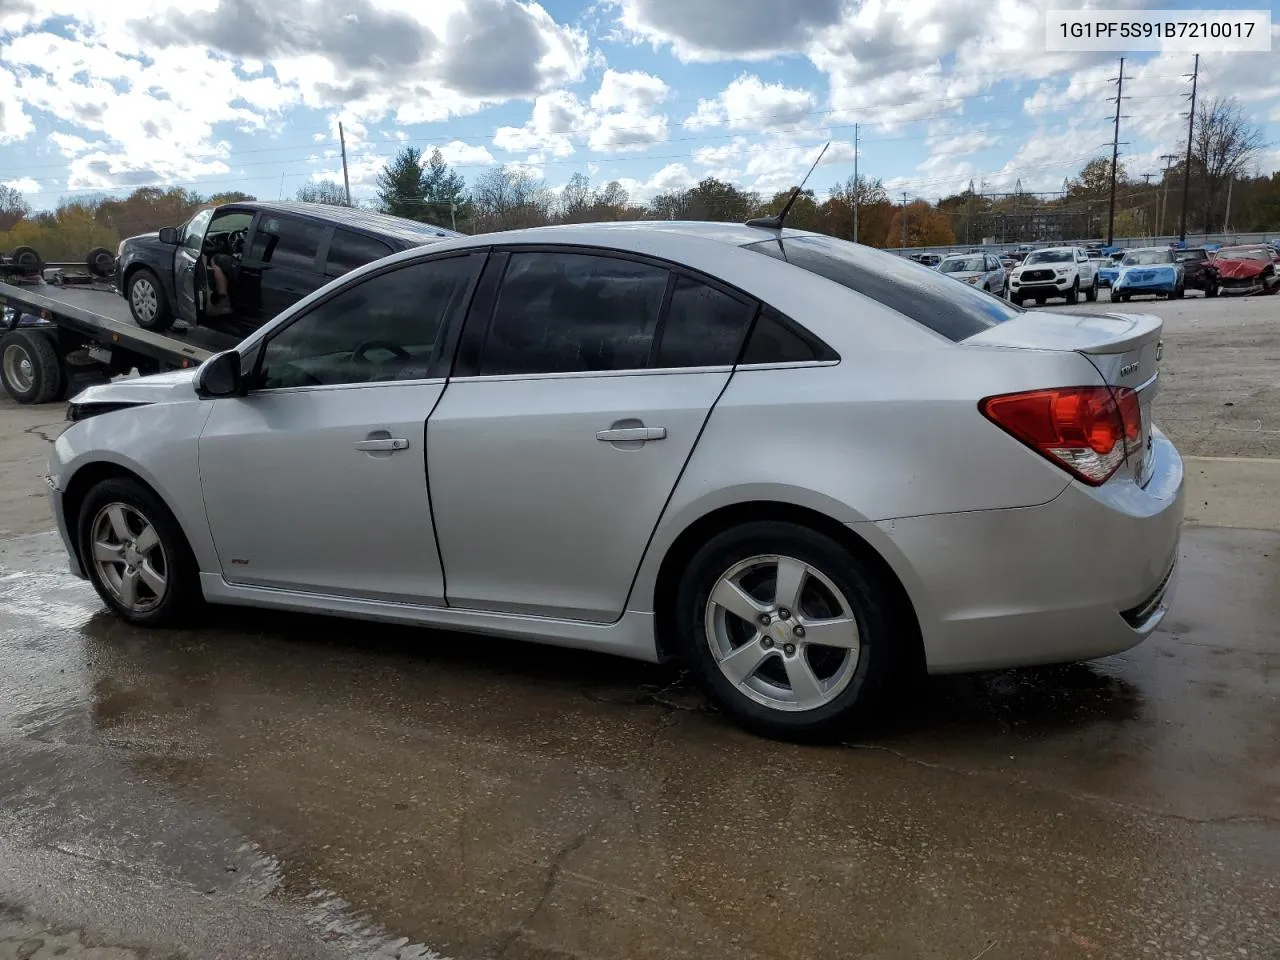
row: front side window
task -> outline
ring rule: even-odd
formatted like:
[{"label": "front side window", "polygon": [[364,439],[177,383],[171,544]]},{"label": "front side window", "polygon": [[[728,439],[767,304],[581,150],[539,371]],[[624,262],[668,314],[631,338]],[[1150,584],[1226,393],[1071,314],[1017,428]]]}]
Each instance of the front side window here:
[{"label": "front side window", "polygon": [[924,270],[897,256],[829,237],[802,236],[760,241],[743,247],[786,262],[839,284],[902,314],[952,341],[957,342],[1019,315],[1023,310],[932,270]]},{"label": "front side window", "polygon": [[263,214],[254,236],[250,259],[268,263],[277,268],[290,268],[309,271],[314,270],[315,262],[326,227],[321,223],[297,218]]},{"label": "front side window", "polygon": [[668,270],[648,264],[606,256],[564,252],[514,252],[509,259],[480,358],[478,375],[597,372],[646,368],[649,359],[669,277]]},{"label": "front side window", "polygon": [[460,321],[484,255],[470,255],[408,264],[360,282],[326,300],[271,337],[266,343],[258,386],[265,389],[423,379],[429,377],[438,342],[446,325]]},{"label": "front side window", "polygon": [[182,246],[196,254],[200,253],[205,232],[213,213],[213,208],[208,208],[195,214],[183,228],[182,241]]}]

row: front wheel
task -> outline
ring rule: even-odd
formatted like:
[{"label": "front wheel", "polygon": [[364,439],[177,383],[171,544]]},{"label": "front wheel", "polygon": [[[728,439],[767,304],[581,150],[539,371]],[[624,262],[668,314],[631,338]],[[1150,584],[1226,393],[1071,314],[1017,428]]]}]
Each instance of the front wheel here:
[{"label": "front wheel", "polygon": [[1009,294],[1009,299],[1012,304],[1016,306],[1021,306],[1023,302],[1021,295],[1011,292]]},{"label": "front wheel", "polygon": [[145,485],[127,476],[103,480],[90,490],[81,507],[77,525],[80,557],[99,596],[120,618],[132,624],[153,627],[177,625],[202,603],[196,563],[180,526],[163,502]]},{"label": "front wheel", "polygon": [[1212,298],[1218,296],[1219,291],[1216,283],[1210,282],[1206,287],[1204,292],[1207,298]]},{"label": "front wheel", "polygon": [[1076,305],[1079,301],[1080,286],[1078,278],[1074,282],[1070,290],[1067,291],[1065,299],[1067,305]]},{"label": "front wheel", "polygon": [[757,521],[723,532],[708,542],[692,559],[677,593],[675,610],[682,652],[704,692],[734,721],[758,734],[785,739],[824,739],[843,730],[856,714],[870,707],[892,671],[896,619],[890,593],[879,572],[839,543],[808,528],[785,522]]},{"label": "front wheel", "polygon": [[136,323],[144,329],[155,332],[163,332],[171,326],[174,318],[166,295],[162,286],[154,273],[144,268],[133,274],[128,282],[126,291],[131,313]]}]

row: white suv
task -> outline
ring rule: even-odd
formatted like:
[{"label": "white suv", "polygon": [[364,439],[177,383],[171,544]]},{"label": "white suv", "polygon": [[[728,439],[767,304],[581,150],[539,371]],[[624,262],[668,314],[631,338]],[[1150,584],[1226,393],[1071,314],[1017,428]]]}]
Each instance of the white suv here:
[{"label": "white suv", "polygon": [[1009,284],[1009,299],[1018,306],[1026,299],[1042,305],[1049,298],[1062,297],[1069,304],[1077,303],[1082,292],[1090,302],[1096,301],[1098,290],[1097,269],[1082,247],[1066,246],[1038,249],[1028,254],[1019,266],[1012,271]]}]

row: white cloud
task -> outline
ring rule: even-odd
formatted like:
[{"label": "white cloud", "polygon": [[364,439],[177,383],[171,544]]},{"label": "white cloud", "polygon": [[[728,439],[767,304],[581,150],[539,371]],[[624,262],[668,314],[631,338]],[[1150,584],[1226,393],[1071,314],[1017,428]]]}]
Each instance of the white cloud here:
[{"label": "white cloud", "polygon": [[734,80],[717,97],[699,100],[696,111],[683,122],[690,130],[701,130],[714,127],[725,126],[732,130],[770,131],[792,129],[809,121],[816,108],[816,100],[808,91],[787,87],[779,83],[765,83],[756,75],[744,74]]},{"label": "white cloud", "polygon": [[633,202],[643,203],[662,193],[671,190],[684,190],[696,184],[699,180],[683,163],[671,163],[663,167],[649,177],[644,179],[621,177],[616,180],[627,192]]},{"label": "white cloud", "polygon": [[24,194],[31,194],[38,193],[40,189],[40,184],[32,178],[28,177],[12,179],[0,181],[0,185]]}]

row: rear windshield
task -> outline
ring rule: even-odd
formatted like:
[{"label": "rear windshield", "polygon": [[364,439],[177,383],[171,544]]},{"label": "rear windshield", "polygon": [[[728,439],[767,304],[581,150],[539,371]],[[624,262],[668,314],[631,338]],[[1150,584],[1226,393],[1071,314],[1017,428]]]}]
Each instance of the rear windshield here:
[{"label": "rear windshield", "polygon": [[895,310],[954,342],[958,342],[1019,315],[1022,310],[1002,300],[901,257],[831,237],[806,236],[765,240],[743,247],[786,262],[837,283]]}]

